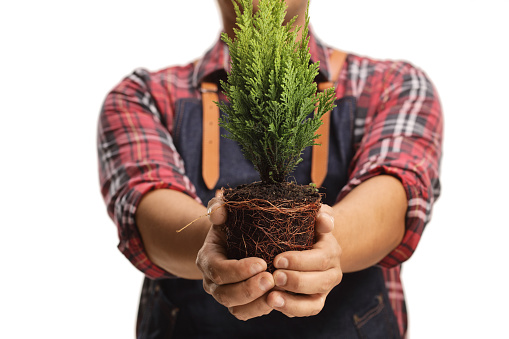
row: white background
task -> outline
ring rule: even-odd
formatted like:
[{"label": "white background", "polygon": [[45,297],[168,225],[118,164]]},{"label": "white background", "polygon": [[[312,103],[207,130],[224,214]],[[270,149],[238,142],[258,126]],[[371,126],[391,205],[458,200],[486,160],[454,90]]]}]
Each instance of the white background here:
[{"label": "white background", "polygon": [[[0,338],[133,338],[138,299],[142,277],[117,250],[116,230],[106,213],[99,191],[95,145],[97,116],[107,91],[135,68],[142,66],[154,70],[170,65],[186,63],[199,56],[215,42],[220,29],[219,15],[214,0],[158,1],[109,0],[103,1],[51,1],[4,1],[0,6],[0,130],[1,152],[0,257],[2,261],[0,280]],[[311,21],[318,36],[329,44],[347,51],[378,58],[405,59],[424,69],[434,82],[441,96],[445,117],[445,139],[442,172],[443,191],[417,251],[404,267],[403,274],[410,318],[410,338],[478,338],[507,337],[508,280],[506,271],[508,227],[507,131],[508,115],[508,1],[465,1],[373,1],[314,0],[311,4]]]}]

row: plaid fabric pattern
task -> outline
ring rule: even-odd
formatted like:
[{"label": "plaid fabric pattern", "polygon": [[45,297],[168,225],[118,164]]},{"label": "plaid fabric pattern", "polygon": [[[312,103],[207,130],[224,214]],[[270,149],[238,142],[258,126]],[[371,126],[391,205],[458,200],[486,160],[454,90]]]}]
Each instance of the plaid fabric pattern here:
[{"label": "plaid fabric pattern", "polygon": [[[337,84],[337,93],[355,96],[358,101],[354,130],[354,156],[349,175],[349,181],[338,197],[338,202],[355,187],[373,176],[387,174],[397,177],[404,185],[408,200],[405,235],[401,244],[379,263],[383,270],[392,307],[398,319],[401,333],[406,334],[407,320],[403,291],[400,279],[400,265],[411,256],[430,217],[433,204],[440,194],[439,173],[442,139],[442,114],[438,96],[432,84],[422,71],[405,62],[375,60],[349,53]],[[152,279],[166,278],[172,275],[155,265],[148,259],[135,223],[136,208],[142,196],[151,190],[161,188],[174,189],[185,193],[199,201],[192,184],[186,176],[183,163],[173,144],[171,133],[176,99],[200,98],[199,85],[203,78],[217,71],[229,70],[228,47],[219,40],[199,61],[183,66],[171,67],[155,72],[138,69],[119,83],[106,97],[99,119],[97,140],[101,191],[109,214],[117,226],[120,240],[119,249],[139,270]],[[329,79],[328,56],[332,50],[315,38],[311,32],[310,49],[312,59],[320,62],[320,78]]]}]

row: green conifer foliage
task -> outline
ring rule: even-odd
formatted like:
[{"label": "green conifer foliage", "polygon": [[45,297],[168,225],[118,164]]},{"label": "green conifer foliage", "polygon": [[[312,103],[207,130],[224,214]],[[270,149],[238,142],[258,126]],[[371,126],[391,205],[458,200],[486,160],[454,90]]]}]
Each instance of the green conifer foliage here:
[{"label": "green conifer foliage", "polygon": [[[234,28],[235,38],[231,39],[223,32],[222,39],[228,45],[231,59],[231,68],[226,82],[220,82],[230,104],[222,103],[218,104],[225,114],[220,120],[220,124],[230,133],[224,136],[240,143],[245,158],[251,161],[260,175],[262,182],[283,182],[302,160],[301,155],[304,149],[315,144],[317,128],[322,124],[321,118],[324,113],[333,108],[335,94],[333,88],[317,94],[317,87],[314,80],[318,72],[319,63],[310,63],[308,28],[309,16],[307,10],[304,28],[298,26],[293,30],[296,17],[284,24],[286,5],[284,0],[260,0],[257,12],[253,14],[252,0],[239,0],[234,2],[238,28]],[[302,29],[302,39],[297,40],[297,31]],[[318,106],[316,115],[309,115]]]}]

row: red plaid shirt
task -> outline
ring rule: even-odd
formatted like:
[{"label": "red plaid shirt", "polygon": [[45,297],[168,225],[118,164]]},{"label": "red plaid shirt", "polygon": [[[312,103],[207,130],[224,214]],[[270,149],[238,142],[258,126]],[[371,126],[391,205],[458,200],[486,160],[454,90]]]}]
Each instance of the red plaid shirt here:
[{"label": "red plaid shirt", "polygon": [[[440,192],[439,177],[442,137],[442,119],[440,102],[433,86],[422,71],[405,62],[381,61],[349,54],[340,75],[337,87],[340,92],[357,98],[354,132],[355,155],[352,162],[348,183],[339,194],[338,201],[363,181],[383,173],[397,177],[403,183],[408,199],[406,230],[402,243],[378,264],[383,268],[392,307],[398,319],[401,333],[406,334],[407,319],[403,291],[400,279],[401,264],[411,256],[431,215],[431,209]],[[199,83],[204,77],[216,71],[229,70],[228,47],[219,40],[198,62],[153,72],[139,69],[125,79],[110,92],[106,99],[99,119],[98,139],[99,168],[101,189],[109,214],[117,226],[120,240],[119,249],[130,261],[148,277],[154,279],[172,276],[148,260],[135,221],[136,209],[142,196],[149,191],[158,188],[169,188],[184,192],[199,201],[192,184],[186,176],[182,160],[174,147],[171,134],[175,109],[174,104],[178,98],[200,98]],[[310,48],[312,59],[320,62],[320,76],[329,79],[328,57],[331,50],[311,35]]]}]

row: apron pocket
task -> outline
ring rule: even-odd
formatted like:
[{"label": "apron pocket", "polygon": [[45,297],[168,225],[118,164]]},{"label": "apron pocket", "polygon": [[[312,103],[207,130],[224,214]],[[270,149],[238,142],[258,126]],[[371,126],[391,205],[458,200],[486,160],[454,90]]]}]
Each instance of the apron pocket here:
[{"label": "apron pocket", "polygon": [[142,298],[138,315],[137,339],[156,339],[171,338],[173,334],[179,309],[168,300],[165,296],[158,281],[145,278],[142,294]]},{"label": "apron pocket", "polygon": [[361,312],[354,314],[353,319],[356,328],[360,338],[369,339],[374,339],[378,338],[383,339],[400,338],[400,336],[395,316],[390,308],[386,307],[387,300],[385,300],[383,292],[377,295],[376,295],[372,303],[368,308]]}]

